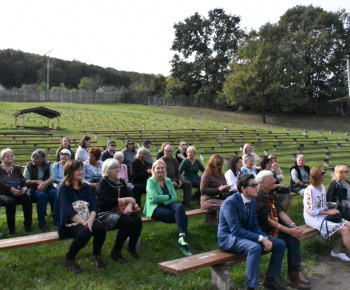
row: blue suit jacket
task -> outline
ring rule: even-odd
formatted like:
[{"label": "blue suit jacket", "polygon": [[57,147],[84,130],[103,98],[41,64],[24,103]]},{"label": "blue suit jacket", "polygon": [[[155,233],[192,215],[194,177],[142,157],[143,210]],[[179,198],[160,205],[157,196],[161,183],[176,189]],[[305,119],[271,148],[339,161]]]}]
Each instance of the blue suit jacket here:
[{"label": "blue suit jacket", "polygon": [[249,215],[247,219],[246,209],[243,203],[241,193],[237,192],[226,199],[223,203],[220,208],[219,221],[217,237],[218,245],[221,250],[227,250],[231,248],[234,244],[237,238],[243,239],[247,239],[258,243],[259,235],[264,235],[262,236],[268,237],[260,228],[258,224],[257,215],[257,209],[255,197],[251,199]]}]

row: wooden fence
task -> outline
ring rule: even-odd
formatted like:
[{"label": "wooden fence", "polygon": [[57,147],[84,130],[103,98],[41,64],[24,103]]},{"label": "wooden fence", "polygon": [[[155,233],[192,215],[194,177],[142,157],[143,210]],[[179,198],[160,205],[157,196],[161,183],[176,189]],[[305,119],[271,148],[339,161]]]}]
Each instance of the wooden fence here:
[{"label": "wooden fence", "polygon": [[0,90],[0,101],[5,102],[52,102],[75,103],[131,103],[156,106],[184,106],[207,107],[230,107],[226,102],[219,102],[214,98],[203,100],[197,102],[193,96],[179,96],[175,99],[167,99],[157,96],[150,96],[145,93],[125,89],[115,92],[107,92],[99,93],[91,91],[77,91],[73,92],[59,91],[41,91],[19,90],[14,89],[10,90]]}]

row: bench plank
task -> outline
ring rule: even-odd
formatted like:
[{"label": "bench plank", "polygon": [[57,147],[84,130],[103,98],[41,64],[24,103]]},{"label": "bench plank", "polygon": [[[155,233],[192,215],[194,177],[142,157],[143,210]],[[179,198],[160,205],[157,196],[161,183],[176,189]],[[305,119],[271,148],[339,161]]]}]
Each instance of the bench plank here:
[{"label": "bench plank", "polygon": [[[245,255],[229,253],[218,250],[214,250],[209,252],[208,252],[191,256],[160,263],[158,264],[158,268],[163,270],[169,272],[179,275],[188,272],[210,266],[221,265],[225,267],[229,267],[235,264],[246,261],[246,257]],[[301,225],[300,227],[304,232],[301,241],[308,239],[314,236],[318,233],[318,230],[310,227],[306,225]]]},{"label": "bench plank", "polygon": [[240,257],[243,255],[237,255],[230,253],[224,252],[220,250],[214,250],[212,251],[187,257],[164,262],[158,264],[158,268],[162,269],[162,270],[176,274],[182,274],[194,270],[210,266],[219,264],[233,260],[236,257]]},{"label": "bench plank", "polygon": [[50,232],[48,233],[38,234],[34,235],[19,237],[14,238],[4,239],[0,241],[0,250],[7,249],[15,248],[34,245],[52,242],[58,241],[59,237],[57,232]]}]

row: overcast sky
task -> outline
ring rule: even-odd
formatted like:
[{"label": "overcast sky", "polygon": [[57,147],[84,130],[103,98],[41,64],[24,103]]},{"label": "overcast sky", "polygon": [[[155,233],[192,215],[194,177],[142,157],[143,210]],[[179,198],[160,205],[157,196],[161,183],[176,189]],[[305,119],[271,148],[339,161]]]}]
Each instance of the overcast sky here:
[{"label": "overcast sky", "polygon": [[321,0],[317,1],[273,0],[257,1],[247,0],[243,1],[227,0],[180,0],[174,1],[160,0],[25,0],[0,0],[0,50],[9,48],[42,55],[52,49],[51,56],[67,60],[76,60],[105,67],[111,67],[120,70],[169,75],[171,67],[169,63],[174,53],[170,49],[174,36],[173,24],[181,21],[197,12],[206,17],[209,10],[216,8],[222,8],[229,14],[241,16],[241,27],[249,29],[253,28],[257,29],[267,22],[276,23],[279,19],[288,9],[297,5],[310,5],[319,6],[328,11],[336,11],[343,9],[350,13],[350,0]]}]

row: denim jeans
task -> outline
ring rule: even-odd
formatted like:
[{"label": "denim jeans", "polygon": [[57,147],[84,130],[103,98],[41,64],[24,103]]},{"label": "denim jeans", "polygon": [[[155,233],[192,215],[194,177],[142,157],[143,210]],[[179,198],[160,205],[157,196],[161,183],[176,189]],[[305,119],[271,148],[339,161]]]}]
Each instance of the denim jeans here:
[{"label": "denim jeans", "polygon": [[[244,254],[247,255],[246,265],[247,277],[247,287],[257,288],[259,284],[259,270],[260,260],[261,254],[264,252],[262,243],[254,242],[247,239],[243,239],[237,238],[234,245],[228,250],[228,252]],[[286,246],[285,242],[283,240],[270,237],[273,246],[271,250],[272,255],[271,256],[268,270],[266,274],[267,277],[278,278],[280,274]]]},{"label": "denim jeans", "polygon": [[159,206],[155,209],[152,215],[152,218],[161,221],[165,223],[177,223],[178,233],[187,233],[188,221],[187,216],[185,212],[184,206],[180,203],[173,203],[169,205]]},{"label": "denim jeans", "polygon": [[40,226],[45,225],[46,223],[45,219],[47,206],[47,203],[50,202],[51,212],[53,212],[54,208],[54,203],[57,198],[57,189],[53,187],[49,188],[47,192],[44,191],[34,190],[33,194],[34,196],[34,200],[36,203],[37,207],[38,221]]}]

